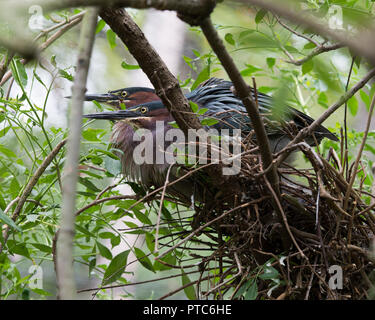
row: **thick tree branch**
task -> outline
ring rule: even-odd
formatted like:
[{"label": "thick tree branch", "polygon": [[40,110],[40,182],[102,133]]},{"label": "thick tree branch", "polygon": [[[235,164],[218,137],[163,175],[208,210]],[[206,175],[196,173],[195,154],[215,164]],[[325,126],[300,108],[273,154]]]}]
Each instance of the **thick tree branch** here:
[{"label": "thick tree branch", "polygon": [[[238,95],[242,101],[248,113],[255,132],[261,156],[263,167],[266,168],[270,166],[273,160],[270,145],[264,125],[258,109],[252,98],[250,88],[243,79],[231,56],[230,56],[216,30],[212,23],[211,19],[208,17],[201,22],[200,26],[208,42],[222,64],[233,84]],[[269,181],[279,202],[280,196],[279,183],[279,179],[276,167],[272,167],[266,174]],[[283,241],[285,250],[289,247],[289,239],[286,231],[283,217],[277,205],[277,201],[273,201],[275,210],[278,214],[279,220],[284,227]]]},{"label": "thick tree branch", "polygon": [[201,125],[197,117],[192,112],[188,101],[181,91],[178,80],[174,77],[153,47],[149,43],[141,30],[124,9],[105,8],[100,13],[101,17],[122,40],[147,76],[150,80],[164,104],[169,110],[183,132],[186,134],[189,128],[200,129]]},{"label": "thick tree branch", "polygon": [[59,290],[59,297],[62,299],[74,299],[76,292],[74,277],[73,262],[73,246],[75,215],[75,207],[78,172],[81,130],[83,105],[86,88],[86,82],[95,35],[95,31],[99,9],[95,8],[90,8],[87,12],[84,17],[81,30],[79,54],[77,64],[77,70],[74,83],[72,90],[72,98],[70,108],[70,129],[67,147],[67,156],[64,168],[63,195],[62,214],[59,238],[57,244],[57,274]]},{"label": "thick tree branch", "polygon": [[139,9],[154,8],[160,10],[170,10],[182,13],[187,16],[196,17],[206,17],[211,13],[216,4],[216,0],[191,0],[187,1],[175,0],[58,0],[60,1],[52,0],[25,0],[17,2],[13,0],[3,0],[1,5],[4,9],[9,8],[22,11],[26,11],[31,5],[38,5],[42,7],[44,11],[48,11],[74,7],[88,6],[111,7],[130,7]]}]

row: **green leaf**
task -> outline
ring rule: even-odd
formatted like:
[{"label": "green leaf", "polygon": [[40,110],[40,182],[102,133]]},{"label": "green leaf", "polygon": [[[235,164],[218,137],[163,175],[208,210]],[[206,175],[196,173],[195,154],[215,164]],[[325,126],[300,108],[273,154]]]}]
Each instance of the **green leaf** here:
[{"label": "green leaf", "polygon": [[224,38],[226,42],[227,42],[233,46],[235,45],[235,42],[232,34],[231,33],[227,33]]},{"label": "green leaf", "polygon": [[134,207],[133,209],[133,212],[137,219],[141,222],[146,225],[152,225],[152,223],[150,219],[144,214],[138,210],[137,211]]},{"label": "green leaf", "polygon": [[41,85],[47,90],[48,90],[47,86],[46,86],[39,76],[35,71],[34,69],[34,73],[33,71],[34,76]]},{"label": "green leaf", "polygon": [[66,71],[62,69],[59,69],[59,74],[64,78],[70,81],[74,81],[74,77],[69,73]]},{"label": "green leaf", "polygon": [[167,123],[174,128],[179,128],[178,123],[177,125],[176,121],[172,121]]},{"label": "green leaf", "polygon": [[43,244],[37,243],[29,243],[33,246],[39,250],[46,253],[50,254],[52,252],[52,248],[49,246]]},{"label": "green leaf", "polygon": [[328,100],[327,95],[323,92],[321,92],[317,100],[319,104],[326,108],[328,108]]},{"label": "green leaf", "polygon": [[[155,240],[154,236],[150,233],[146,233],[145,236],[146,243],[147,247],[148,248],[150,252],[154,252],[155,248]],[[155,264],[157,262],[156,260]]]},{"label": "green leaf", "polygon": [[302,74],[305,74],[309,72],[313,69],[314,66],[313,59],[311,59],[307,61],[302,65]]},{"label": "green leaf", "polygon": [[245,300],[255,300],[258,294],[258,289],[257,284],[255,280],[254,279],[246,292],[246,294],[244,296]]},{"label": "green leaf", "polygon": [[267,64],[270,69],[272,69],[275,64],[276,60],[276,59],[272,57],[268,57],[266,60]]},{"label": "green leaf", "polygon": [[127,70],[135,70],[140,69],[139,65],[133,65],[127,64],[124,60],[121,64],[122,68],[126,69]]},{"label": "green leaf", "polygon": [[313,43],[311,42],[307,42],[309,43],[305,44],[303,48],[306,49],[312,49],[316,47],[317,46]]},{"label": "green leaf", "polygon": [[154,264],[154,267],[156,270],[163,271],[172,269],[172,266],[176,265],[176,257],[173,253],[169,252],[164,258],[160,259],[161,261],[165,262],[170,265],[163,264],[157,260],[156,260]]},{"label": "green leaf", "polygon": [[252,34],[253,33],[257,31],[255,30],[250,29],[248,30],[242,31],[239,36],[239,40],[243,40],[242,39],[247,37],[247,36]]},{"label": "green leaf", "polygon": [[370,98],[362,89],[360,92],[360,96],[363,102],[364,102],[367,109],[368,111],[371,103],[371,102]]},{"label": "green leaf", "polygon": [[94,185],[88,178],[85,178],[79,177],[78,180],[79,183],[83,185],[88,189],[95,192],[100,192],[101,190]]},{"label": "green leaf", "polygon": [[196,80],[193,84],[191,88],[192,91],[201,83],[209,78],[210,74],[209,67],[207,66],[204,68],[203,68],[197,77]]},{"label": "green leaf", "polygon": [[86,130],[82,131],[82,136],[85,140],[90,141],[96,142],[101,140],[98,138],[98,134],[102,132],[103,131],[99,129],[87,128]]},{"label": "green leaf", "polygon": [[113,248],[120,244],[121,240],[121,237],[119,236],[116,236],[112,237],[110,241],[112,246],[112,248]]},{"label": "green leaf", "polygon": [[356,56],[354,61],[358,69],[359,68],[360,68],[361,61],[361,57],[357,56]]},{"label": "green leaf", "polygon": [[116,34],[110,29],[109,29],[106,34],[108,42],[111,48],[111,49],[115,48],[117,44],[116,43]]},{"label": "green leaf", "polygon": [[107,171],[114,176],[116,176],[121,173],[121,164],[120,160],[117,160],[107,156],[104,160],[104,166]]},{"label": "green leaf", "polygon": [[248,64],[246,64],[247,68],[241,71],[241,75],[244,76],[250,76],[254,73],[258,71],[262,71],[262,69],[252,65]]},{"label": "green leaf", "polygon": [[50,59],[51,64],[56,68],[57,67],[56,56],[57,55],[52,55]]},{"label": "green leaf", "polygon": [[210,118],[206,118],[202,120],[201,123],[204,126],[211,126],[218,123],[219,121],[216,119]]},{"label": "green leaf", "polygon": [[32,288],[34,289],[30,289],[34,292],[42,296],[52,296],[52,294],[42,289],[38,288]]},{"label": "green leaf", "polygon": [[0,209],[5,210],[5,209],[7,206],[5,201],[1,193],[0,195]]},{"label": "green leaf", "polygon": [[27,248],[25,243],[15,243],[15,241],[10,241],[12,240],[8,241],[8,247],[11,252],[11,253],[16,254],[30,258],[30,254],[28,249]]},{"label": "green leaf", "polygon": [[348,108],[351,114],[354,116],[357,114],[358,108],[358,102],[355,96],[351,97],[348,101]]},{"label": "green leaf", "polygon": [[4,154],[5,156],[9,158],[14,157],[16,157],[16,154],[11,150],[7,148],[3,145],[0,144],[0,152]]},{"label": "green leaf", "polygon": [[89,231],[85,228],[84,228],[77,224],[75,224],[75,226],[76,230],[77,230],[86,235],[87,236],[94,238],[96,238],[96,235],[95,235]]},{"label": "green leaf", "polygon": [[267,12],[268,11],[264,9],[260,9],[257,13],[255,17],[255,20],[256,24],[259,24],[263,19]]},{"label": "green leaf", "polygon": [[97,23],[96,32],[95,30],[96,34],[100,32],[105,26],[106,24],[104,20],[102,19]]},{"label": "green leaf", "polygon": [[258,277],[264,280],[275,279],[279,277],[279,273],[275,268],[270,265],[267,265],[264,269],[262,274]]},{"label": "green leaf", "polygon": [[19,183],[16,177],[14,177],[11,182],[9,188],[9,190],[11,194],[13,197],[13,198],[17,197],[18,194],[21,188]]},{"label": "green leaf", "polygon": [[129,254],[129,250],[127,250],[121,253],[120,253],[114,257],[108,266],[105,272],[102,283],[103,285],[107,285],[115,281],[121,277],[125,270],[125,268],[127,263],[127,259]]},{"label": "green leaf", "polygon": [[[186,288],[185,286],[184,291],[186,295],[189,300],[196,300],[197,298],[195,293],[194,286],[192,285],[187,287]],[[182,271],[182,275],[181,276],[182,280],[182,284],[183,286],[188,284],[192,282],[191,281],[187,275],[186,275],[184,271]]]},{"label": "green leaf", "polygon": [[110,232],[103,232],[99,234],[99,237],[103,239],[112,239],[114,236],[114,234]]},{"label": "green leaf", "polygon": [[198,115],[202,115],[206,113],[209,109],[207,108],[201,108],[200,110],[199,108]]},{"label": "green leaf", "polygon": [[99,242],[97,241],[96,240],[96,244],[98,248],[100,255],[105,258],[109,260],[113,259],[112,258],[112,254],[110,250]]},{"label": "green leaf", "polygon": [[136,247],[134,247],[134,252],[136,257],[141,264],[147,269],[153,272],[155,272],[154,268],[150,260],[142,250]]},{"label": "green leaf", "polygon": [[197,104],[192,101],[189,101],[190,106],[193,112],[196,113],[197,113],[197,112],[199,108]]},{"label": "green leaf", "polygon": [[17,60],[12,60],[15,62],[11,64],[11,67],[12,73],[17,84],[23,87],[26,87],[28,78],[25,67],[21,62],[18,58]]},{"label": "green leaf", "polygon": [[15,223],[9,216],[4,213],[2,209],[0,209],[0,222],[1,222],[8,225],[16,230],[20,232],[22,232],[22,229],[18,227]]}]

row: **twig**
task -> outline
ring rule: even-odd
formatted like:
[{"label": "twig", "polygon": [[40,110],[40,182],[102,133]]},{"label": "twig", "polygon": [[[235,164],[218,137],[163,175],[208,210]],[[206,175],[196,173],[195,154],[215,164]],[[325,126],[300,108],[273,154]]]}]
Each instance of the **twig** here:
[{"label": "twig", "polygon": [[339,100],[331,106],[317,119],[307,127],[303,129],[295,136],[293,140],[289,142],[287,146],[279,152],[279,156],[274,161],[274,165],[279,165],[283,161],[284,161],[289,154],[288,148],[304,139],[307,136],[311,135],[312,132],[320,125],[340,107],[354,95],[358,91],[365,86],[368,81],[375,76],[375,68],[373,68],[354,86],[351,89],[341,96]]},{"label": "twig", "polygon": [[[348,158],[347,160],[348,148],[347,129],[347,112],[348,110],[347,101],[345,102],[344,117],[344,135],[345,153],[346,157],[345,162],[345,177],[348,178]],[[349,70],[349,72],[345,88],[346,93],[348,91],[348,87],[350,82],[351,75],[352,73],[355,60],[355,57],[353,57],[352,60]]]},{"label": "twig", "polygon": [[95,200],[89,204],[83,207],[77,211],[75,212],[75,216],[77,216],[81,214],[81,213],[94,206],[108,201],[115,200],[121,200],[130,199],[134,200],[138,198],[134,195],[119,195],[117,196],[113,196]]},{"label": "twig", "polygon": [[82,26],[80,40],[80,46],[77,64],[77,70],[73,87],[70,114],[70,131],[67,146],[67,156],[64,168],[63,195],[61,224],[59,238],[57,242],[57,273],[60,299],[74,299],[76,293],[73,266],[73,246],[75,215],[74,213],[75,209],[76,193],[78,177],[79,153],[80,145],[83,101],[86,89],[86,83],[91,54],[95,37],[95,31],[99,8],[89,8],[85,15]]},{"label": "twig", "polygon": [[299,60],[292,59],[288,60],[285,61],[288,63],[293,64],[297,66],[301,66],[302,65],[306,62],[310,60],[316,56],[322,53],[323,53],[336,50],[345,46],[341,44],[332,44],[334,45],[320,46],[311,51],[308,55],[303,58]]},{"label": "twig", "polygon": [[161,196],[159,209],[158,212],[156,227],[155,240],[155,253],[159,252],[158,251],[158,246],[159,228],[161,216],[161,211],[162,211],[165,194],[167,186],[169,183],[169,177],[171,169],[173,165],[174,164],[170,164],[170,165],[167,172],[164,185]]},{"label": "twig", "polygon": [[[65,144],[67,140],[63,140],[56,146],[44,160],[40,166],[31,178],[25,188],[22,194],[17,200],[15,199],[7,206],[8,211],[14,203],[18,201],[17,205],[13,213],[12,218],[13,221],[16,221],[20,213],[27,198],[38,181],[41,176],[56,156],[60,150]],[[4,246],[7,241],[9,234],[9,226],[7,226],[3,233],[3,240],[0,244],[0,254],[2,251]]]},{"label": "twig", "polygon": [[300,33],[293,29],[289,27],[289,26],[282,22],[280,18],[275,14],[272,16],[274,16],[279,24],[292,33],[312,43],[317,47],[321,47],[321,44],[317,41],[301,33]]},{"label": "twig", "polygon": [[[203,295],[207,297],[210,294],[226,284],[232,281],[242,274],[242,267],[240,261],[236,252],[234,252],[234,255],[237,266],[238,272],[230,278],[218,284],[218,285],[208,291]],[[222,274],[222,273],[223,272],[219,273]]]},{"label": "twig", "polygon": [[203,230],[209,226],[217,221],[221,220],[223,218],[227,215],[231,213],[240,209],[246,208],[248,206],[252,204],[252,202],[248,202],[248,203],[243,204],[225,212],[219,216],[211,220],[198,228],[191,233],[185,238],[175,245],[170,248],[162,254],[156,257],[155,260],[159,260],[166,256],[167,254],[183,244],[184,243],[189,240],[197,234],[198,234]]},{"label": "twig", "polygon": [[353,185],[355,180],[357,176],[357,170],[362,154],[367,138],[371,123],[373,110],[374,110],[375,100],[375,95],[374,93],[371,103],[368,116],[363,138],[356,158],[354,165],[353,171],[351,176],[350,179],[348,188],[347,188],[344,200],[344,204],[343,208],[345,212],[347,210],[350,194],[351,194]]},{"label": "twig", "polygon": [[[216,30],[212,23],[211,19],[208,17],[201,22],[200,26],[208,42],[222,64],[224,68],[234,85],[237,94],[245,106],[255,132],[261,156],[263,168],[268,168],[272,163],[273,158],[271,152],[270,143],[262,120],[258,109],[251,96],[251,91],[249,86],[245,82],[242,77],[231,56],[230,56]],[[280,199],[279,178],[277,173],[277,169],[274,165],[266,174],[276,195],[276,199]],[[286,227],[283,223],[283,232],[282,237],[284,249],[289,248],[289,239],[287,235]],[[277,205],[273,200],[273,206],[281,223],[283,222],[283,217]]]},{"label": "twig", "polygon": [[[63,27],[55,33],[44,42],[40,45],[38,50],[41,52],[43,51],[64,34],[69,30],[80,22],[81,22],[82,18],[83,17],[79,16],[74,19],[70,20],[68,23],[64,23]],[[4,85],[11,77],[13,72],[9,71],[8,70],[3,77],[0,77],[1,81],[0,82],[0,86]],[[26,58],[25,59],[21,59],[20,62],[25,65],[26,64],[32,60]],[[39,39],[37,36],[35,40]],[[42,34],[44,34],[43,31]]]}]

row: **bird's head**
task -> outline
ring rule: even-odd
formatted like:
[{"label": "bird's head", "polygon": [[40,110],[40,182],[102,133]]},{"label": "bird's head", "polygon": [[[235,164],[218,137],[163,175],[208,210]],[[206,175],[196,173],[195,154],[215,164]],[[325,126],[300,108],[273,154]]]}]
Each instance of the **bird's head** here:
[{"label": "bird's head", "polygon": [[173,119],[168,110],[161,101],[154,101],[145,103],[130,107],[125,110],[121,110],[104,112],[84,115],[85,118],[118,121],[124,122],[130,125],[134,128],[138,128],[149,129],[151,130],[155,128],[156,121],[162,121],[166,122],[173,121]]},{"label": "bird's head", "polygon": [[136,106],[141,104],[159,100],[159,98],[156,94],[154,89],[143,87],[130,87],[112,91],[102,94],[89,94],[85,95],[85,101],[92,101],[94,100],[100,103],[104,103],[112,106],[118,109],[122,109],[122,103],[128,108]]}]

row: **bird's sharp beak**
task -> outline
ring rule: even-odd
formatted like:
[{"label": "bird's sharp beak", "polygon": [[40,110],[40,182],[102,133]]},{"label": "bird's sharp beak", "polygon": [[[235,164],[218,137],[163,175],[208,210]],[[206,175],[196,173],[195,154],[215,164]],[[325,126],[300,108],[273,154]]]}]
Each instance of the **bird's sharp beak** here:
[{"label": "bird's sharp beak", "polygon": [[85,118],[94,119],[113,120],[119,120],[133,118],[138,118],[139,114],[136,112],[132,110],[120,110],[118,111],[106,112],[96,113],[84,115]]},{"label": "bird's sharp beak", "polygon": [[94,100],[98,102],[107,102],[119,101],[119,97],[110,93],[106,93],[104,94],[89,94],[85,95],[85,101],[94,101]]}]

